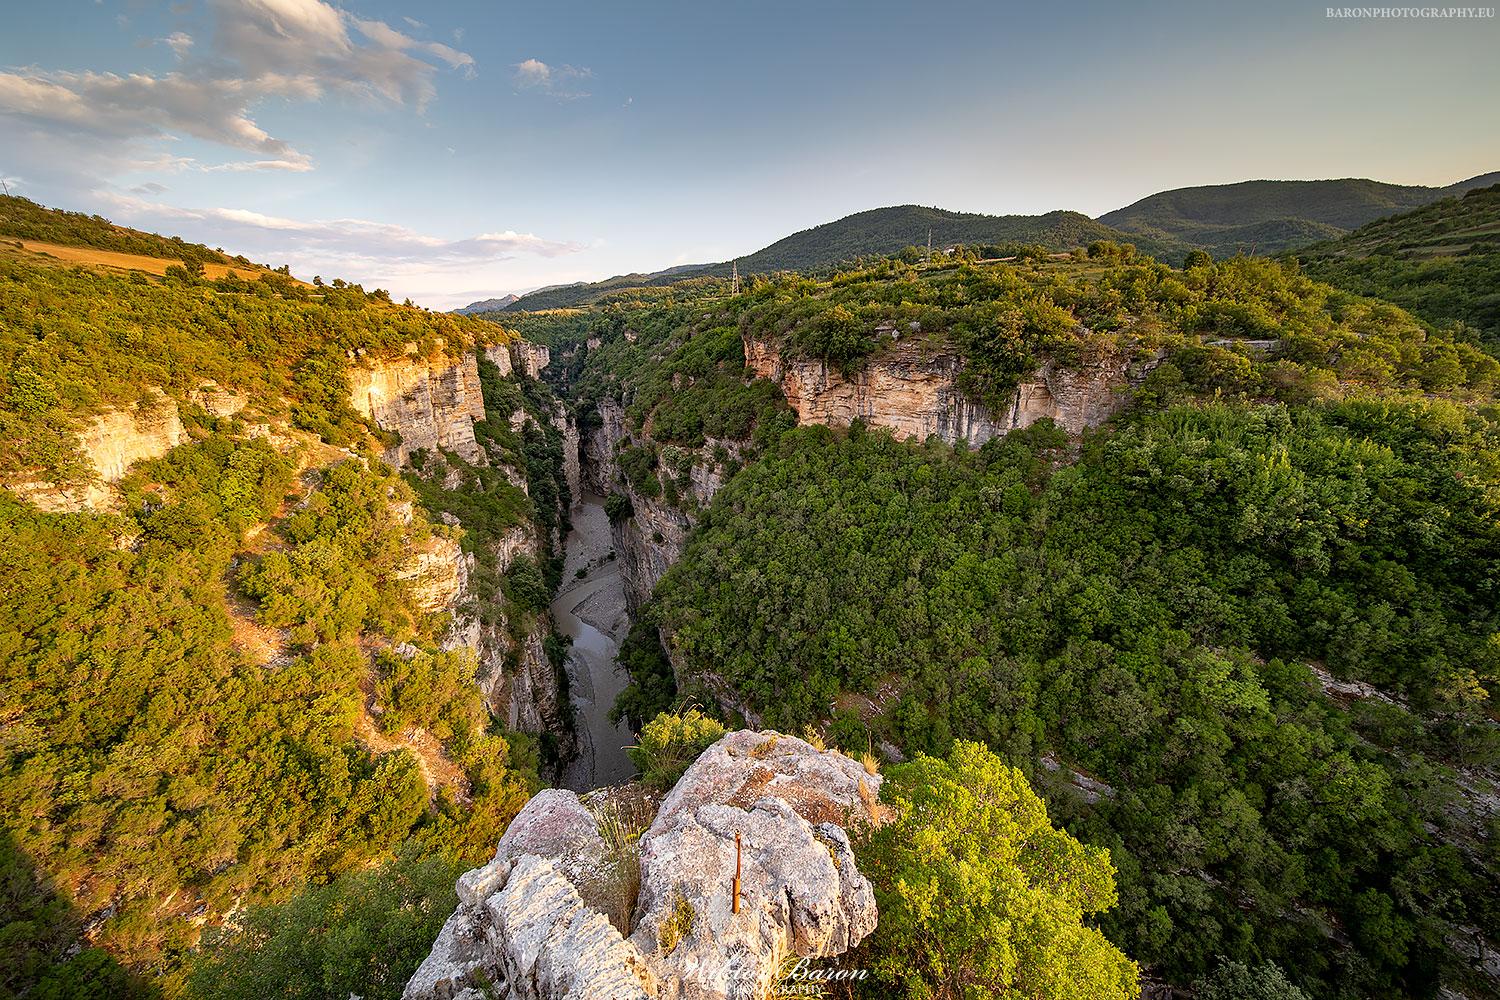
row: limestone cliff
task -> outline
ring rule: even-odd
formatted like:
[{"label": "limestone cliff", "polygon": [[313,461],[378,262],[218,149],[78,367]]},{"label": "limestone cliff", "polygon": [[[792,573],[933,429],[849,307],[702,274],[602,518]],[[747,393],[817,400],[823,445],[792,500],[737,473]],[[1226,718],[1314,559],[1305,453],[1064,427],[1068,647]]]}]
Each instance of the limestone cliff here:
[{"label": "limestone cliff", "polygon": [[[602,496],[623,492],[630,500],[633,512],[629,518],[612,520],[611,527],[613,545],[620,561],[622,578],[630,608],[635,609],[645,602],[664,573],[681,555],[692,523],[686,514],[659,497],[647,497],[631,487],[621,472],[617,456],[621,446],[635,440],[626,424],[623,406],[607,398],[598,404],[599,426],[590,429],[582,444],[583,478],[587,487]],[[705,482],[699,501],[706,506],[718,484]]]},{"label": "limestone cliff", "polygon": [[510,343],[511,360],[515,371],[530,378],[540,378],[542,371],[550,362],[550,353],[548,348],[544,345],[518,340]]},{"label": "limestone cliff", "polygon": [[485,453],[474,437],[473,424],[485,416],[476,360],[472,353],[465,352],[456,357],[443,356],[429,359],[413,355],[351,367],[349,374],[351,407],[361,415],[372,419],[381,429],[396,432],[402,440],[388,449],[385,458],[394,465],[405,465],[416,449],[450,450],[476,466],[486,464]]},{"label": "limestone cliff", "polygon": [[751,374],[777,382],[801,422],[845,426],[858,417],[870,426],[890,428],[899,438],[922,440],[934,435],[946,442],[974,446],[1047,417],[1074,436],[1113,417],[1125,403],[1127,389],[1138,383],[1154,362],[1136,363],[1124,354],[1108,354],[1071,369],[1047,362],[1019,385],[1005,408],[995,413],[967,397],[957,385],[965,360],[954,348],[915,338],[901,339],[848,374],[820,359],[787,357],[774,341],[745,337],[746,368]]},{"label": "limestone cliff", "polygon": [[92,467],[94,475],[85,481],[74,483],[20,482],[8,484],[43,510],[57,512],[74,512],[85,509],[101,510],[108,506],[111,495],[109,486],[121,480],[134,463],[163,456],[183,440],[183,430],[176,402],[154,388],[133,406],[108,410],[91,418],[77,433],[79,451]]},{"label": "limestone cliff", "polygon": [[[571,744],[566,709],[556,674],[543,645],[550,626],[540,615],[519,639],[512,639],[503,604],[482,604],[475,583],[476,556],[462,551],[457,542],[441,535],[413,555],[411,572],[419,605],[429,612],[447,612],[451,623],[440,644],[445,649],[471,648],[476,658],[476,679],[492,712],[510,729],[533,733],[553,732],[564,751]],[[519,525],[504,533],[492,546],[497,571],[502,574],[520,557],[539,558],[540,547],[534,525]]]},{"label": "limestone cliff", "polygon": [[576,420],[567,410],[566,406],[559,401],[551,417],[550,423],[562,434],[563,458],[563,473],[572,503],[576,503],[583,490],[580,443],[580,436]]},{"label": "limestone cliff", "polygon": [[509,345],[504,345],[485,346],[485,356],[492,363],[496,365],[502,377],[510,376],[513,372],[512,356]]},{"label": "limestone cliff", "polygon": [[[867,819],[881,780],[838,752],[817,750],[800,739],[742,730],[723,737],[697,760],[670,791],[631,851],[612,848],[601,834],[600,814],[620,815],[608,789],[581,799],[569,791],[547,790],[533,798],[507,829],[490,864],[462,875],[458,883],[459,905],[403,994],[404,1000],[474,1000],[490,994],[516,1000],[567,1000],[602,997],[641,1000],[748,1000],[766,995],[788,958],[820,959],[840,955],[872,933],[878,918],[871,884],[859,871],[845,828]],[[737,909],[732,891],[738,859],[741,878]]]}]

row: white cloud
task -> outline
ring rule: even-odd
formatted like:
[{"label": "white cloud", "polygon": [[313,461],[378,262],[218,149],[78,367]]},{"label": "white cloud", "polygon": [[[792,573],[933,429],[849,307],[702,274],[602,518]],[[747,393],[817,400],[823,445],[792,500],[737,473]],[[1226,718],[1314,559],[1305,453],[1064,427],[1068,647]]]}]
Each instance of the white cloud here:
[{"label": "white cloud", "polygon": [[408,297],[435,308],[448,308],[489,296],[468,294],[477,285],[523,288],[584,279],[599,270],[583,263],[595,246],[509,230],[485,232],[458,239],[443,238],[398,225],[357,218],[304,220],[233,207],[179,208],[141,197],[100,191],[92,195],[115,221],[155,231],[168,231],[273,265],[289,264],[297,276],[341,277],[370,287],[388,287],[397,299]]},{"label": "white cloud", "polygon": [[380,21],[359,19],[320,0],[210,0],[217,21],[211,51],[199,56],[192,37],[180,31],[160,40],[174,51],[182,69],[167,74],[74,72],[28,68],[0,73],[0,120],[13,119],[48,146],[74,150],[67,162],[114,165],[151,159],[150,147],[188,136],[258,155],[255,159],[211,166],[203,169],[307,171],[313,166],[308,156],[256,124],[252,109],[267,98],[314,102],[329,92],[399,106],[424,107],[435,96],[434,78],[441,64],[472,77],[475,63],[470,55],[441,43],[419,41]]},{"label": "white cloud", "polygon": [[161,39],[162,44],[167,45],[180,60],[186,56],[194,44],[194,40],[190,35],[179,31]]},{"label": "white cloud", "polygon": [[378,263],[398,272],[403,265],[442,266],[464,266],[522,255],[555,258],[586,250],[585,244],[550,239],[513,230],[487,232],[460,239],[447,239],[417,232],[405,226],[362,219],[302,220],[266,214],[242,208],[220,207],[184,209],[131,197],[96,191],[96,196],[112,204],[120,219],[146,224],[212,223],[213,243],[229,245],[237,239],[255,246],[273,248],[275,253],[298,252],[304,256],[321,254],[329,263],[356,262],[365,265]]},{"label": "white cloud", "polygon": [[580,87],[580,82],[592,77],[592,71],[586,67],[574,67],[570,65],[553,66],[535,58],[529,58],[513,67],[513,78],[520,89],[539,91],[560,99],[568,100],[589,97],[589,92]]}]

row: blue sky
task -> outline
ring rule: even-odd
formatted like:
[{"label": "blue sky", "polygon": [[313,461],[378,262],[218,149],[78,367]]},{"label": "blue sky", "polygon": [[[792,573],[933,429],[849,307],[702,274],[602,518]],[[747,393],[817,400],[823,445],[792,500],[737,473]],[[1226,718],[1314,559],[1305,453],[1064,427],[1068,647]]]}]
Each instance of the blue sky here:
[{"label": "blue sky", "polygon": [[529,4],[294,0],[56,0],[9,6],[0,38],[0,173],[18,194],[209,243],[308,275],[345,276],[440,309],[508,291],[745,254],[796,230],[879,205],[914,203],[1000,214],[1070,208],[1095,216],[1163,188],[1249,179],[1363,176],[1403,183],[1445,184],[1500,166],[1500,20],[1345,20],[1312,3],[1194,4],[639,2]]}]

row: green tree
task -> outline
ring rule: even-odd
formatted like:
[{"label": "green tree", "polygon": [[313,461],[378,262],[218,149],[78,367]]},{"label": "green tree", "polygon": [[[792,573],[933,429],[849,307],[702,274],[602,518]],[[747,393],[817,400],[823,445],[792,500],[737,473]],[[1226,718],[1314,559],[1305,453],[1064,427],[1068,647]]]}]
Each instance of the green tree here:
[{"label": "green tree", "polygon": [[1008,766],[981,744],[960,740],[947,761],[920,755],[911,763],[892,768],[881,796],[896,813],[893,819],[866,835],[857,846],[860,868],[874,884],[881,918],[870,944],[877,975],[910,997],[948,1000],[1011,997],[1099,1000],[1139,996],[1138,969],[1085,920],[1115,904],[1114,873],[1107,850],[1086,846],[1049,824],[1045,807],[1020,772]]},{"label": "green tree", "polygon": [[1240,962],[1223,962],[1212,974],[1196,980],[1193,987],[1197,1000],[1307,1000],[1307,995],[1289,980],[1279,966],[1270,962],[1252,967]]},{"label": "green tree", "polygon": [[201,958],[188,979],[193,992],[200,1000],[345,1000],[353,994],[369,1000],[396,1000],[456,904],[455,882],[463,866],[442,855],[425,855],[409,844],[392,860],[377,869],[343,875],[326,885],[310,888],[283,904],[252,907],[234,927],[222,928],[205,935]]}]

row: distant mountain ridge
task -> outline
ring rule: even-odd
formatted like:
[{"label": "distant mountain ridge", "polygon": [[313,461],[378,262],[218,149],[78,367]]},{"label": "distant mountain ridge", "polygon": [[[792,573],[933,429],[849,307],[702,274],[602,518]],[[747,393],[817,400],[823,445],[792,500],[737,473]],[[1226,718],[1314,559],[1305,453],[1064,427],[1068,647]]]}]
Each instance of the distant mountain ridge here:
[{"label": "distant mountain ridge", "polygon": [[1241,253],[1270,254],[1337,237],[1377,219],[1500,182],[1500,171],[1439,187],[1392,184],[1365,179],[1312,180],[1256,180],[1223,185],[1188,187],[1158,193],[1099,217],[1098,221],[1141,239],[1174,242],[1221,257]]},{"label": "distant mountain ridge", "polygon": [[[925,246],[930,232],[933,246],[1035,244],[1060,252],[1101,240],[1130,243],[1150,255],[1177,265],[1190,250],[1203,249],[1220,258],[1240,253],[1268,255],[1335,239],[1374,220],[1500,182],[1499,171],[1440,187],[1390,184],[1366,179],[1295,181],[1262,180],[1183,188],[1158,193],[1094,219],[1073,211],[1058,210],[1040,215],[985,215],[914,205],[893,206],[864,211],[794,233],[735,261],[675,267],[535,290],[502,307],[505,311],[530,311],[580,306],[623,289],[662,286],[693,277],[727,277],[735,263],[741,275],[794,271],[818,272],[865,257],[895,254],[910,246]],[[464,311],[489,312],[477,302]]]},{"label": "distant mountain ridge", "polygon": [[519,296],[512,293],[496,298],[492,298],[476,301],[465,306],[451,310],[454,314],[469,315],[479,313],[500,310],[518,300]]},{"label": "distant mountain ridge", "polygon": [[[824,270],[865,257],[891,255],[912,246],[926,246],[930,235],[933,246],[940,248],[956,244],[1001,246],[1022,244],[1039,245],[1053,251],[1064,251],[1099,240],[1127,241],[1131,237],[1080,213],[1060,210],[1036,216],[1020,215],[994,216],[913,205],[901,205],[864,211],[789,235],[753,253],[733,260],[701,265],[680,265],[660,271],[616,276],[600,281],[543,289],[523,296],[506,308],[511,311],[562,308],[584,304],[604,294],[625,288],[659,286],[694,277],[728,277],[736,264],[741,275]],[[1149,254],[1175,253],[1174,245],[1148,238],[1134,241]]]}]

